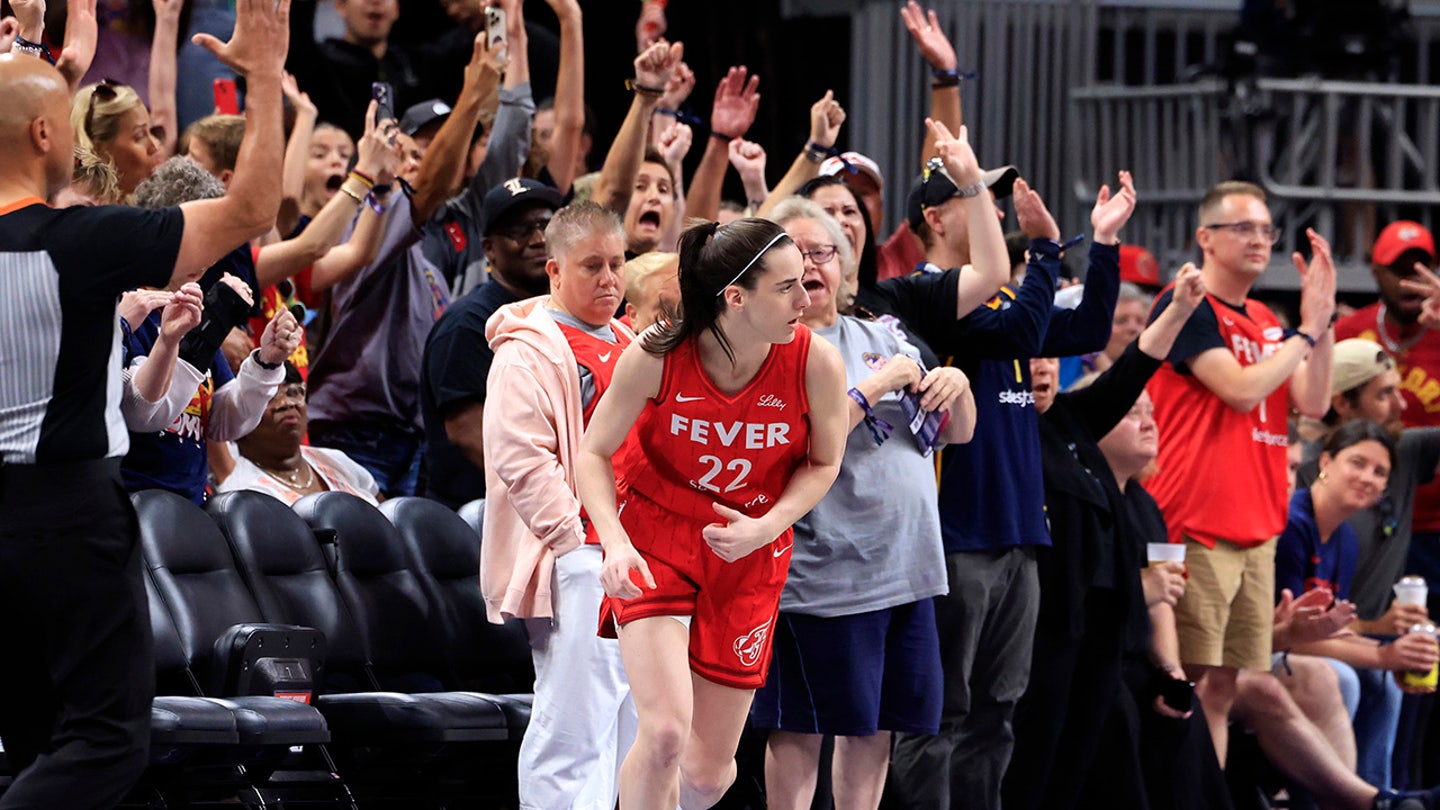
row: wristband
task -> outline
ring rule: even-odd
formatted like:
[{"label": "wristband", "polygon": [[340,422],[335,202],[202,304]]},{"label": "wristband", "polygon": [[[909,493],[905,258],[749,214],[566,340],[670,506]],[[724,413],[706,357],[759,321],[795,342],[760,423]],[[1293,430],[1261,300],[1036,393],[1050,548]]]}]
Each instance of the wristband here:
[{"label": "wristband", "polygon": [[960,71],[958,68],[943,70],[932,68],[931,71],[933,79],[938,82],[953,79],[957,85],[961,79],[974,80],[980,78],[978,73]]},{"label": "wristband", "polygon": [[359,180],[366,186],[367,190],[373,188],[375,185],[375,180],[369,176],[357,170],[350,172],[347,179],[352,178]]},{"label": "wristband", "polygon": [[678,121],[693,126],[704,126],[704,120],[697,116],[685,111],[674,109],[661,108],[657,107],[651,112],[654,114],[673,117]]},{"label": "wristband", "polygon": [[658,88],[642,84],[633,79],[627,79],[625,82],[626,89],[634,91],[638,95],[645,95],[657,97],[663,96],[664,92],[664,88]]},{"label": "wristband", "polygon": [[931,86],[932,90],[943,89],[960,86],[960,76],[951,76],[949,77],[938,77],[933,80]]},{"label": "wristband", "polygon": [[12,49],[43,59],[53,66],[56,62],[51,53],[49,46],[43,43],[35,43],[17,35],[13,42]]},{"label": "wristband", "polygon": [[1296,329],[1292,334],[1301,338],[1308,344],[1309,348],[1314,349],[1317,344],[1317,340],[1304,332]]},{"label": "wristband", "polygon": [[242,323],[249,316],[252,304],[246,302],[241,295],[224,282],[214,284],[205,295],[201,323],[185,335],[180,342],[179,357],[189,363],[203,374],[208,373],[221,345],[232,329]]},{"label": "wristband", "polygon": [[869,430],[877,445],[882,445],[893,430],[893,425],[876,416],[866,396],[856,388],[851,387],[846,394],[857,403],[864,413],[863,420]]},{"label": "wristband", "polygon": [[725,143],[728,143],[736,139],[732,136],[726,135],[717,131],[712,130],[709,134],[709,137]]},{"label": "wristband", "polygon": [[272,371],[281,367],[284,361],[274,364],[265,362],[261,358],[258,348],[252,352],[251,357],[260,368],[268,371]]},{"label": "wristband", "polygon": [[363,205],[365,201],[365,197],[352,190],[348,186],[348,184],[342,184],[339,191],[352,199],[359,205]]}]

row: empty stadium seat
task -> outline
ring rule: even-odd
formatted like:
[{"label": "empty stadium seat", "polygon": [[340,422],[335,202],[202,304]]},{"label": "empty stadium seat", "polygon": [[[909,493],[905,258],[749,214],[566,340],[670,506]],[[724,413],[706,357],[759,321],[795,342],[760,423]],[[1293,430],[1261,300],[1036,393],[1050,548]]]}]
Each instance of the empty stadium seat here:
[{"label": "empty stadium seat", "polygon": [[458,514],[429,499],[404,497],[386,501],[379,510],[391,520],[404,544],[409,562],[432,608],[432,624],[437,627],[444,668],[442,674],[447,688],[474,690],[501,695],[512,729],[523,732],[533,700],[534,670],[524,623],[517,619],[498,626],[488,621],[478,579],[480,537]]}]

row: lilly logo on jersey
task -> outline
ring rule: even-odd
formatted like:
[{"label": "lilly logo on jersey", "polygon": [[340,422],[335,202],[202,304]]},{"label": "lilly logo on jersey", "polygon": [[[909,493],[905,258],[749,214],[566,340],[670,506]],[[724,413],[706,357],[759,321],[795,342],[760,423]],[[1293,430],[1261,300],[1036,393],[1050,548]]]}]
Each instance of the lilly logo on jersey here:
[{"label": "lilly logo on jersey", "polygon": [[790,427],[789,423],[716,422],[700,419],[693,419],[677,414],[671,414],[670,434],[675,436],[687,435],[692,442],[707,446],[714,444],[713,439],[718,439],[718,443],[723,447],[742,446],[746,449],[755,450],[789,444],[788,433]]},{"label": "lilly logo on jersey", "polygon": [[734,641],[733,649],[744,667],[755,667],[761,659],[767,637],[770,620],[765,622]]},{"label": "lilly logo on jersey", "polygon": [[761,396],[757,403],[757,407],[769,407],[782,410],[786,407],[786,403],[778,397],[772,394],[766,394]]}]

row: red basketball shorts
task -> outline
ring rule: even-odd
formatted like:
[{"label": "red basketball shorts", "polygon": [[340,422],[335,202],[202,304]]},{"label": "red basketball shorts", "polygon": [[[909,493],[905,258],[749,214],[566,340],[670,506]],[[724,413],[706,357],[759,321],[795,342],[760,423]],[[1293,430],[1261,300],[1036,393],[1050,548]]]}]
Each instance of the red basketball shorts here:
[{"label": "red basketball shorts", "polygon": [[649,589],[639,574],[632,572],[632,579],[642,591],[642,596],[629,600],[605,596],[600,613],[600,635],[614,638],[616,627],[637,619],[664,616],[691,616],[689,662],[693,671],[714,682],[739,689],[756,689],[764,683],[770,663],[774,625],[791,555],[794,531],[787,529],[779,538],[735,562],[726,563],[703,541],[701,530],[712,521],[700,521],[668,511],[632,491],[621,504],[620,522],[649,567],[658,587]]}]

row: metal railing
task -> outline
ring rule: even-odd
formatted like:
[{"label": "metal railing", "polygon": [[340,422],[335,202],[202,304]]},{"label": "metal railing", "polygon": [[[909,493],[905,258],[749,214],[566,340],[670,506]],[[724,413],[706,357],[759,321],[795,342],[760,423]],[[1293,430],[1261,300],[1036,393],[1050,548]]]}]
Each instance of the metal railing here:
[{"label": "metal railing", "polygon": [[[1376,225],[1404,216],[1434,226],[1433,206],[1440,202],[1440,90],[1432,89],[1431,52],[1440,53],[1440,0],[1411,0],[1413,41],[1400,59],[1419,86],[1263,79],[1234,86],[1219,79],[1192,79],[1219,64],[1239,15],[1234,0],[936,0],[935,5],[964,69],[980,72],[980,80],[962,85],[963,115],[983,164],[1015,163],[1050,204],[1066,233],[1086,228],[1095,188],[1124,167],[1135,172],[1142,203],[1125,236],[1154,250],[1168,269],[1193,257],[1194,206],[1208,186],[1239,173],[1265,185],[1287,236],[1275,255],[1282,258],[1312,224],[1342,249],[1342,287],[1371,289],[1363,259]],[[886,207],[893,227],[915,173],[928,97],[929,74],[904,29],[893,2],[868,2],[853,14],[850,145],[874,157],[886,173]],[[1293,286],[1290,272],[1266,279],[1268,286]]]}]

